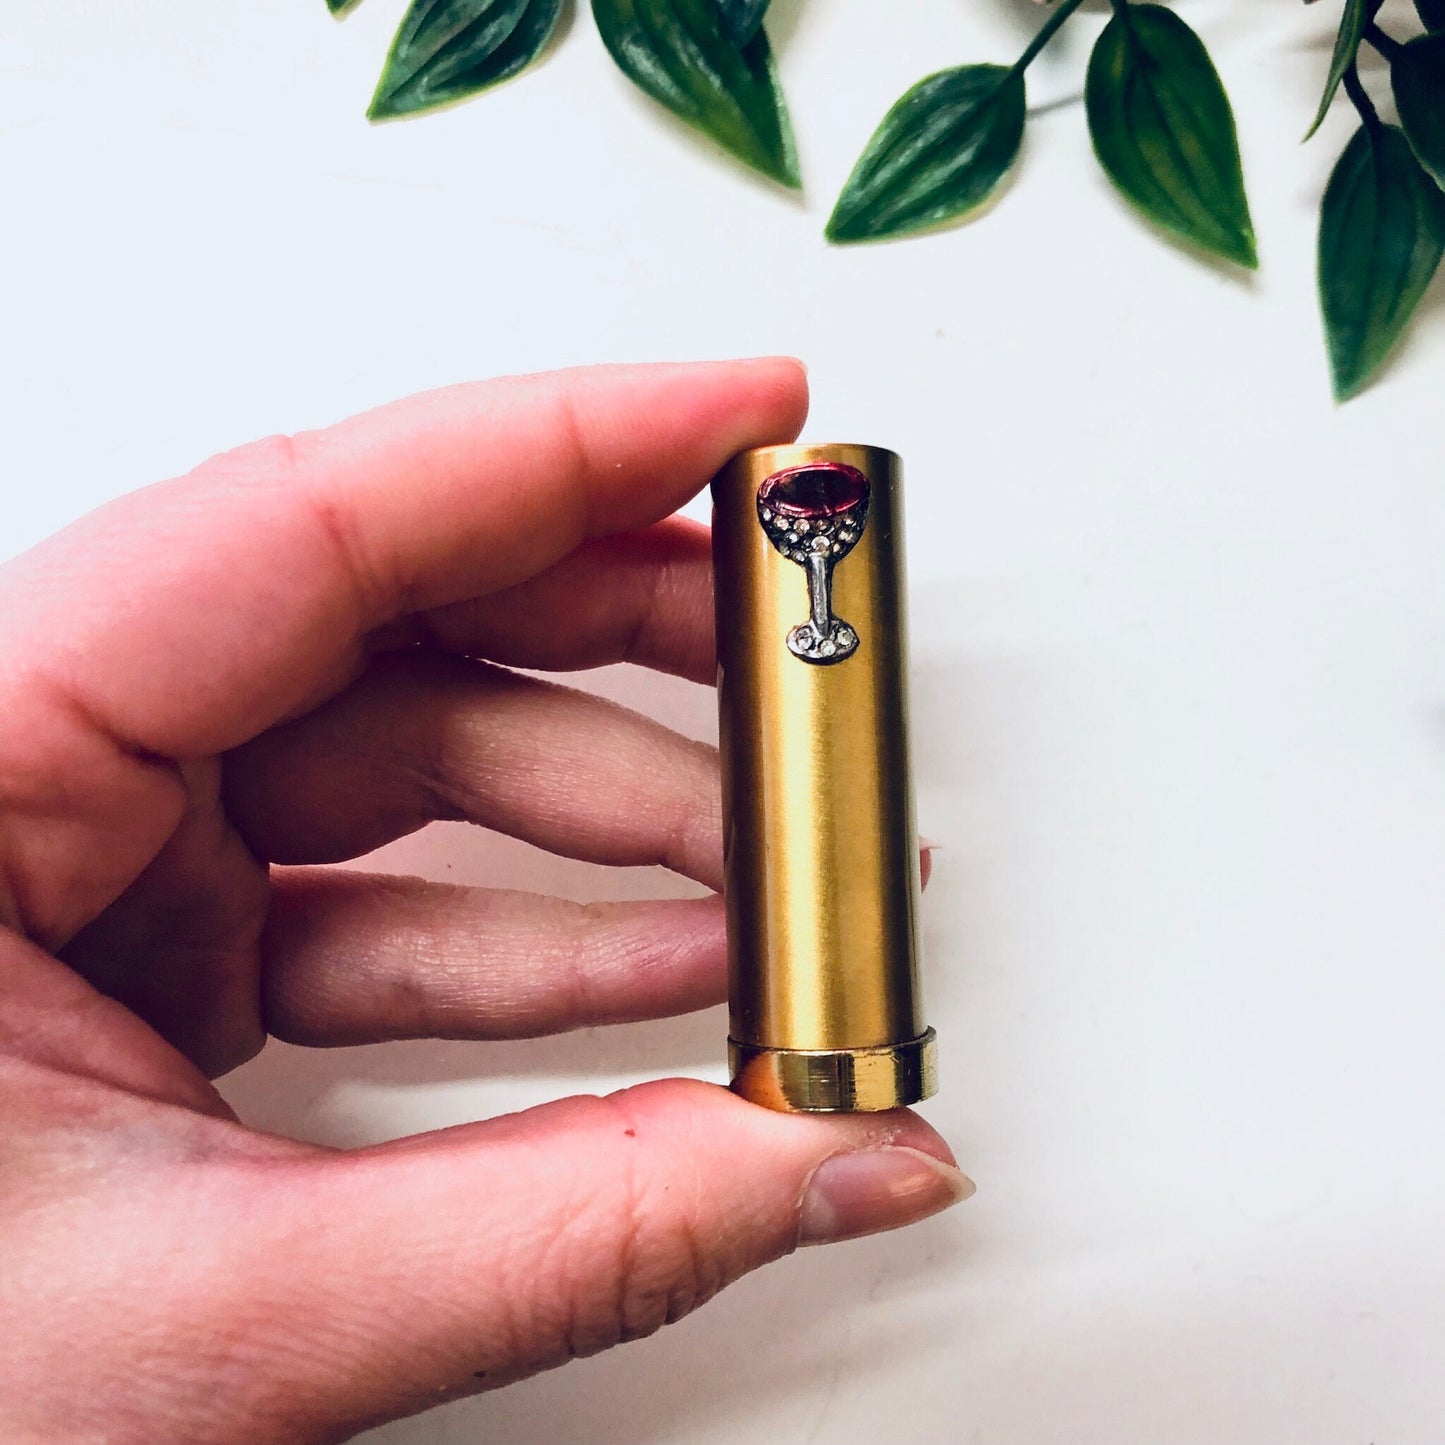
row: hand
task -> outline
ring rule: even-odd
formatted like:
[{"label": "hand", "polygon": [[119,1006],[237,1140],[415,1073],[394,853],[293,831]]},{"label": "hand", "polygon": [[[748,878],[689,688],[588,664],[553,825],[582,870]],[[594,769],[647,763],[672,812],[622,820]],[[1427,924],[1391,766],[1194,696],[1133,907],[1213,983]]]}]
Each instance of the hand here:
[{"label": "hand", "polygon": [[711,751],[605,702],[506,670],[583,668],[624,659],[702,681],[713,675],[707,531],[670,515],[735,450],[795,436],[807,404],[800,367],[771,362],[601,370],[459,387],[387,407],[325,432],[258,443],[104,508],[0,571],[0,1435],[12,1445],[322,1441],[651,1332],[792,1247],[908,1223],[969,1192],[939,1136],[910,1113],[833,1119],[777,1116],[700,1082],[668,1081],[356,1151],[332,1151],[246,1130],[207,1080],[255,1054],[268,1034],[318,1046],[410,1037],[505,1038],[693,1010],[724,995],[724,925],[717,898],[597,906],[311,866],[353,858],[438,818],[468,819],[572,857],[623,865],[662,863],[715,889],[721,882],[716,760]]}]

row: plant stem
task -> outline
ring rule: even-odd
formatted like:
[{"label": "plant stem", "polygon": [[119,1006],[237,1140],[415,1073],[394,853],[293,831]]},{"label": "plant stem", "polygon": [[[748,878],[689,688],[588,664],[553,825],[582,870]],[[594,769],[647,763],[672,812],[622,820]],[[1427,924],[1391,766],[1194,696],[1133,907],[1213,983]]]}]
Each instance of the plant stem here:
[{"label": "plant stem", "polygon": [[1364,126],[1373,133],[1379,132],[1381,125],[1380,117],[1360,80],[1356,64],[1352,62],[1343,74],[1343,87],[1356,109]]},{"label": "plant stem", "polygon": [[1393,61],[1403,49],[1403,45],[1385,33],[1375,21],[1371,19],[1364,28],[1363,36],[1386,60]]},{"label": "plant stem", "polygon": [[1011,68],[1010,75],[1016,75],[1023,72],[1049,42],[1064,23],[1082,4],[1084,0],[1062,0]]}]

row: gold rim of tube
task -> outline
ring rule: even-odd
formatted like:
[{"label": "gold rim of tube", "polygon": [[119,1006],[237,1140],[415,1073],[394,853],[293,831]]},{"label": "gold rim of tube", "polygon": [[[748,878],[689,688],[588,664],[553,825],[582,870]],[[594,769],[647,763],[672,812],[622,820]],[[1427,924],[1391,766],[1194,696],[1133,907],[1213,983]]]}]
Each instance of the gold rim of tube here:
[{"label": "gold rim of tube", "polygon": [[919,1037],[900,1043],[873,1047],[829,1050],[803,1050],[760,1047],[728,1039],[733,1091],[750,1101],[774,1109],[807,1112],[873,1112],[908,1106],[932,1096],[937,1089],[936,1032],[930,1027]]}]

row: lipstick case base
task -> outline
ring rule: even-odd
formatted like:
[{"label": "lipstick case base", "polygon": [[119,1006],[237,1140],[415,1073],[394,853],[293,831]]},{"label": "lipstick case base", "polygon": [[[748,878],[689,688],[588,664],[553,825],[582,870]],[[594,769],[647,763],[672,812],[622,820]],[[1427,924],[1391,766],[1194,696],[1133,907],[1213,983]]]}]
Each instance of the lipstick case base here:
[{"label": "lipstick case base", "polygon": [[875,1047],[828,1050],[801,1050],[760,1047],[728,1039],[733,1091],[749,1101],[773,1109],[794,1112],[874,1112],[909,1106],[935,1094],[937,1086],[935,1030],[929,1028],[921,1036],[901,1043]]}]

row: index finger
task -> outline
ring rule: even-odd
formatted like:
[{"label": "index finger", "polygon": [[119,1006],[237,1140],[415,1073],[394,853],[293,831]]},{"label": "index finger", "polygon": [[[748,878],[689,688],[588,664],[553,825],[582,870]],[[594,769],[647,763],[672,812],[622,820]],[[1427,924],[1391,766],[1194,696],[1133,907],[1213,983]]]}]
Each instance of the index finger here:
[{"label": "index finger", "polygon": [[[213,460],[188,477],[121,498],[0,572],[0,608],[8,620],[2,665],[14,699],[58,699],[132,754],[185,759],[227,750],[338,689],[359,666],[368,633],[390,619],[509,587],[549,565],[589,537],[641,527],[673,512],[736,450],[794,436],[806,409],[806,381],[797,362],[773,361],[597,368],[459,386],[387,406],[325,431],[261,442]],[[39,720],[12,706],[0,737]]]}]

